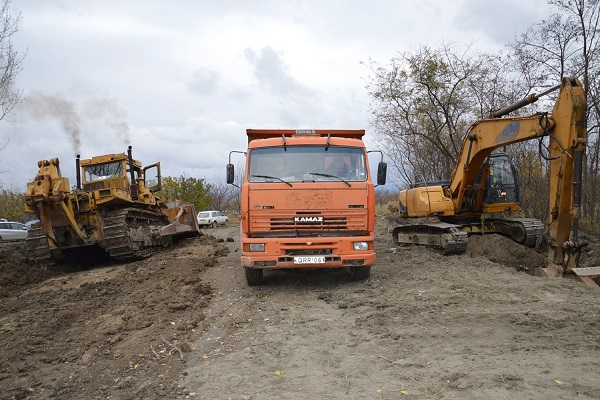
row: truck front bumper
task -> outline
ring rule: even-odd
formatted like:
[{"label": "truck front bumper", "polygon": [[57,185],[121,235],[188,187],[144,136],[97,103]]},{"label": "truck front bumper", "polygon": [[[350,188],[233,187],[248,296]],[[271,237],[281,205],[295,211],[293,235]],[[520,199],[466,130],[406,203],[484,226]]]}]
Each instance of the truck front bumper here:
[{"label": "truck front bumper", "polygon": [[[326,237],[312,238],[242,238],[242,252],[241,261],[244,267],[255,269],[329,268],[364,267],[372,266],[377,259],[373,248],[373,238],[369,236],[362,236],[358,237],[341,237],[330,238]],[[247,251],[251,244],[259,244],[264,245],[264,251],[254,252]],[[354,250],[354,243],[363,243],[367,243],[367,250]],[[311,260],[316,261],[311,264]]]}]

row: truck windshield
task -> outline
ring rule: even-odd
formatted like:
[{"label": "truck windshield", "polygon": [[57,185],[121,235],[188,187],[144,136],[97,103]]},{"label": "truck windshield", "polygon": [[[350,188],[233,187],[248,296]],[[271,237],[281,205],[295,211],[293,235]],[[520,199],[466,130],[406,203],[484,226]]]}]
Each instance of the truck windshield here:
[{"label": "truck windshield", "polygon": [[301,146],[295,147],[287,146],[287,148],[277,147],[254,149],[249,153],[249,166],[248,181],[253,182],[297,182],[330,181],[367,181],[367,170],[364,150],[360,148],[340,147],[330,147],[326,150],[325,146]]},{"label": "truck windshield", "polygon": [[108,163],[89,166],[85,167],[84,172],[86,182],[91,182],[110,178],[121,177],[123,174],[123,167],[121,162],[111,162],[113,163]]}]

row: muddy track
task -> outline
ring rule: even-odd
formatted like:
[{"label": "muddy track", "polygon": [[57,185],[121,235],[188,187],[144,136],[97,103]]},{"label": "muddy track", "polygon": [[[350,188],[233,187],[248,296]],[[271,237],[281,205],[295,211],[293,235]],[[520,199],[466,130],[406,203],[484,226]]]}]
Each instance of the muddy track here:
[{"label": "muddy track", "polygon": [[[207,236],[181,241],[168,250],[136,262],[106,264],[92,269],[68,270],[43,265],[31,270],[22,244],[0,246],[0,375],[1,399],[406,399],[600,399],[600,385],[597,372],[600,368],[600,305],[598,292],[571,280],[536,278],[521,271],[542,266],[545,256],[500,236],[471,237],[464,255],[445,256],[421,247],[396,247],[387,232],[392,223],[379,219],[377,229],[378,260],[368,281],[352,282],[346,271],[267,271],[263,286],[247,287],[239,258],[238,226],[203,230]],[[600,266],[600,243],[594,239],[583,260]]]},{"label": "muddy track", "polygon": [[[207,311],[207,320],[211,322],[181,375],[180,383],[189,397],[235,399],[395,399],[516,398],[539,399],[600,399],[600,385],[593,371],[600,366],[599,315],[598,292],[570,280],[537,278],[518,271],[543,265],[544,256],[501,236],[472,237],[466,253],[460,256],[447,256],[419,247],[395,247],[387,231],[390,225],[381,220],[378,232],[378,261],[369,280],[353,283],[345,271],[266,272],[263,286],[248,288],[239,261],[238,243],[225,243],[230,249],[229,255],[220,261],[220,268],[206,271],[204,278],[214,288],[216,296]],[[237,227],[206,232],[220,238],[236,237]]]}]

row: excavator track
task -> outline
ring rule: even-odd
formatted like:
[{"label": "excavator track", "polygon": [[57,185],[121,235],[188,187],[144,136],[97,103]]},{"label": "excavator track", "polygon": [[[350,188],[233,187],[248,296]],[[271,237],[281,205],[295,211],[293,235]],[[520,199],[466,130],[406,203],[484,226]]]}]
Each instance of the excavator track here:
[{"label": "excavator track", "polygon": [[497,233],[506,236],[519,243],[532,248],[540,248],[544,237],[545,227],[543,223],[537,219],[525,218],[519,218],[509,219],[500,218],[496,219],[482,219],[481,221],[468,223],[463,225],[463,230],[469,233],[479,233],[483,234],[492,233]]},{"label": "excavator track", "polygon": [[468,234],[462,230],[460,225],[441,222],[413,225],[404,225],[394,228],[392,233],[393,239],[396,244],[413,244],[430,246],[441,249],[443,253],[447,255],[464,253],[468,245]]},{"label": "excavator track", "polygon": [[425,224],[405,225],[395,227],[392,232],[393,239],[396,244],[413,244],[430,246],[441,249],[443,253],[447,255],[464,253],[468,245],[468,234],[481,234],[496,233],[509,237],[513,240],[528,247],[537,248],[541,246],[544,237],[545,227],[541,221],[534,219],[519,218],[515,219],[489,219],[453,224],[446,222],[438,222]]},{"label": "excavator track", "polygon": [[171,237],[161,237],[158,233],[159,229],[169,224],[168,218],[162,214],[146,210],[132,208],[122,209],[122,210],[106,212],[103,218],[104,244],[105,249],[113,259],[127,261],[145,258],[171,244]]},{"label": "excavator track", "polygon": [[48,239],[43,233],[43,232],[40,226],[32,228],[29,232],[26,241],[26,245],[28,252],[28,261],[36,263],[43,263],[47,264],[53,262],[49,248]]},{"label": "excavator track", "polygon": [[545,232],[545,228],[544,224],[540,221],[536,219],[523,219],[516,219],[506,220],[512,223],[521,224],[523,228],[525,235],[524,240],[522,244],[532,248],[539,248],[541,244],[544,237]]}]

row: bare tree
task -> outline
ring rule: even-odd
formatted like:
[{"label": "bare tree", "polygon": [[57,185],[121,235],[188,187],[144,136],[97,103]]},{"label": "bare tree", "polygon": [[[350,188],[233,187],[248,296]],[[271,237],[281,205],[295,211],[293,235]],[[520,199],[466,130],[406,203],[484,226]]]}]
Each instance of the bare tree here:
[{"label": "bare tree", "polygon": [[572,19],[566,18],[560,14],[554,14],[547,20],[532,26],[524,33],[520,37],[512,47],[520,68],[520,72],[529,77],[532,86],[542,86],[548,82],[558,82],[569,70],[568,64],[572,64],[577,51],[577,27]]},{"label": "bare tree", "polygon": [[211,202],[209,208],[213,210],[226,211],[231,211],[234,206],[232,206],[232,200],[234,193],[237,194],[238,189],[234,187],[223,182],[219,182],[210,184],[209,194],[211,198]]},{"label": "bare tree", "polygon": [[[373,124],[380,140],[388,151],[388,158],[405,184],[421,180],[434,180],[448,178],[457,161],[463,138],[470,124],[489,115],[489,111],[498,109],[526,96],[532,92],[539,93],[557,84],[563,76],[579,76],[583,82],[588,103],[588,167],[585,172],[588,183],[586,206],[590,215],[589,226],[596,226],[597,201],[600,196],[600,65],[600,48],[598,41],[600,14],[600,0],[548,0],[556,11],[550,18],[532,26],[516,40],[509,55],[477,53],[472,52],[470,46],[443,45],[435,49],[424,47],[413,53],[403,53],[391,59],[385,67],[371,61],[371,75],[367,85],[371,100],[371,111],[374,117]],[[523,194],[521,203],[527,214],[540,218],[548,213],[547,206],[538,206],[539,200],[547,197],[547,166],[538,153],[537,144],[528,142],[504,149],[515,157],[522,181]],[[550,96],[513,114],[527,114],[546,107],[554,99]]]},{"label": "bare tree", "polygon": [[372,72],[367,88],[371,97],[371,112],[374,117],[374,126],[380,140],[388,151],[388,156],[404,183],[413,183],[417,181],[445,179],[449,178],[456,165],[464,136],[472,122],[514,99],[516,83],[503,55],[492,56],[471,51],[471,46],[443,45],[436,49],[424,47],[413,53],[404,53],[390,60],[389,66],[381,66],[371,61],[370,68]]},{"label": "bare tree", "polygon": [[600,81],[597,77],[600,73],[600,64],[597,60],[600,55],[599,35],[600,23],[600,2],[596,0],[550,0],[549,4],[555,8],[556,12],[550,18],[532,26],[512,45],[515,57],[521,67],[520,71],[531,78],[531,82],[536,86],[552,86],[564,76],[578,76],[582,81],[588,105],[587,115],[588,127],[588,144],[587,167],[584,171],[587,190],[584,191],[584,217],[589,217],[588,228],[595,229],[598,210],[596,205],[600,192]]},{"label": "bare tree", "polygon": [[20,54],[14,49],[12,37],[18,32],[18,24],[20,20],[20,14],[13,14],[10,9],[11,0],[4,0],[0,10],[0,120],[4,119],[12,110],[22,97],[22,90],[15,89],[15,78],[22,69],[22,64],[25,54]]}]

